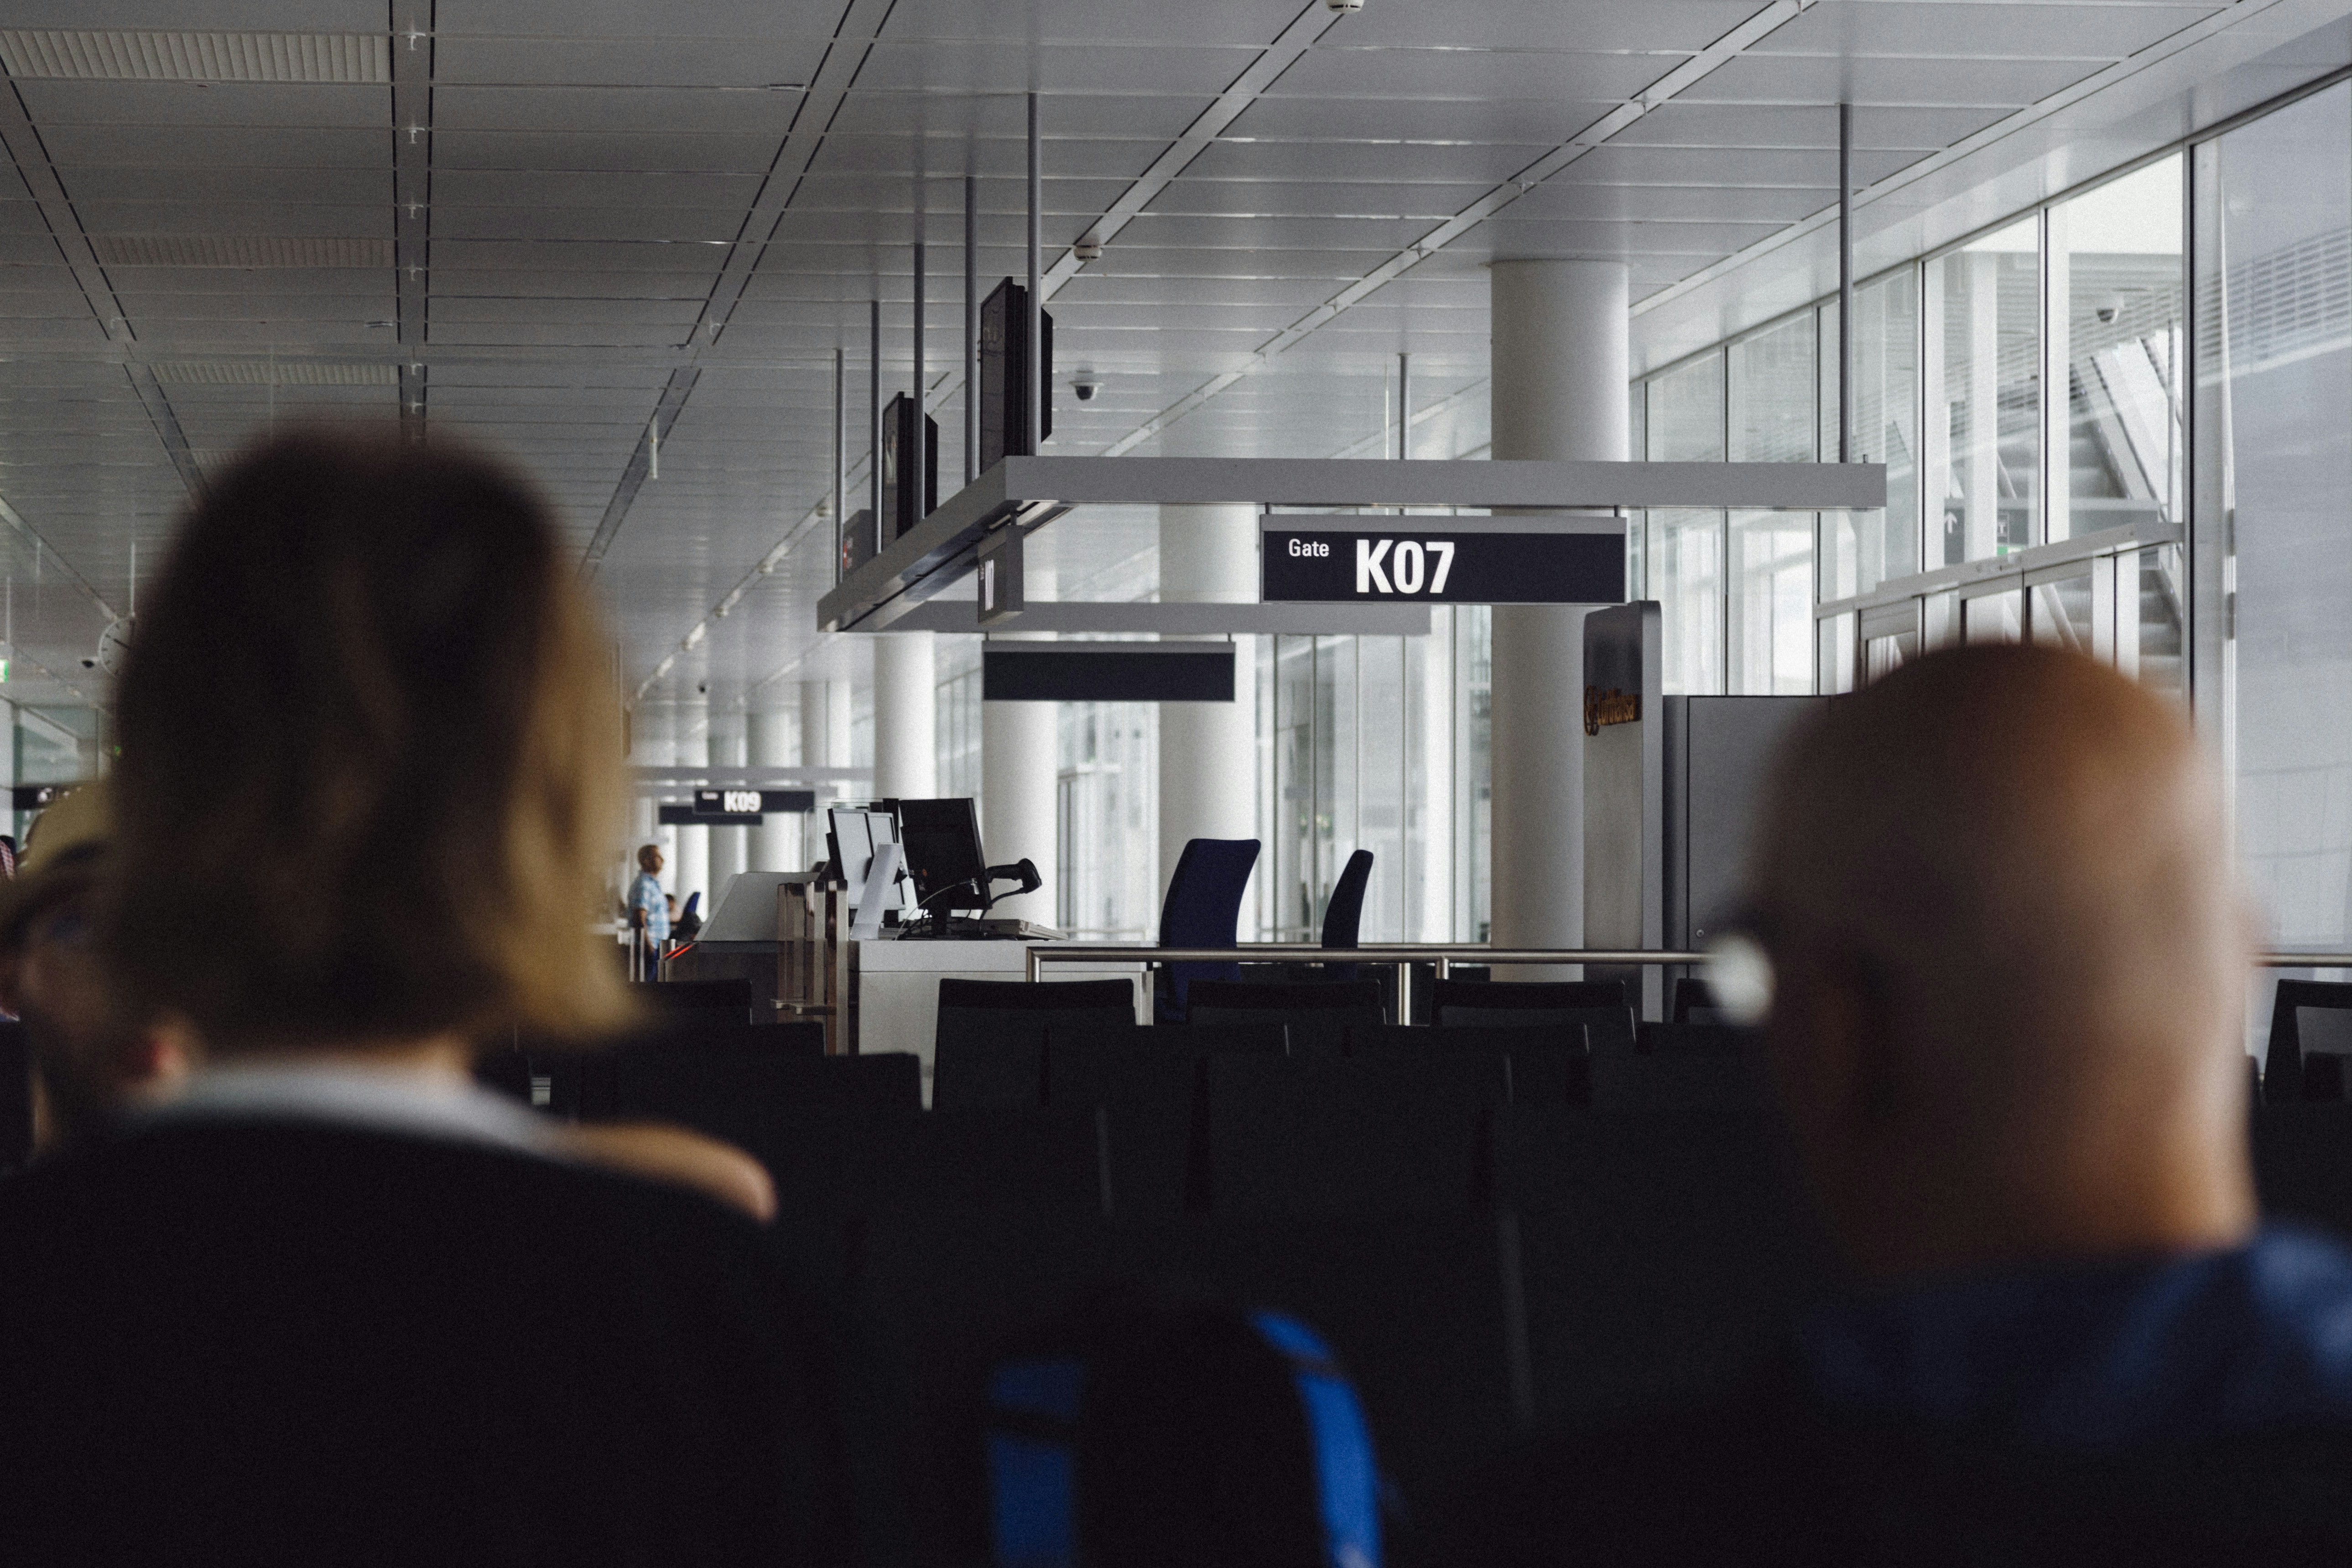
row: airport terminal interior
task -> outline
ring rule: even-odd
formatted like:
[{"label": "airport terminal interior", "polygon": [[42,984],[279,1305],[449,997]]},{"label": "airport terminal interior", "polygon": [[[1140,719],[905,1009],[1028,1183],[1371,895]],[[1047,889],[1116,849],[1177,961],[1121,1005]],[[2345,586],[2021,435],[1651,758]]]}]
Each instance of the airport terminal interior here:
[{"label": "airport terminal interior", "polygon": [[[2352,0],[0,0],[0,682],[16,845],[55,799],[118,765],[114,686],[183,520],[258,441],[349,422],[489,453],[537,487],[603,622],[629,798],[593,930],[663,1019],[730,1037],[709,1082],[498,1040],[482,1079],[557,1117],[659,1114],[751,1150],[790,1225],[802,1182],[845,1213],[879,1190],[1003,1181],[1036,1214],[1066,1164],[1097,1209],[1133,1217],[1375,1214],[1411,1241],[1347,1248],[1350,1229],[1185,1233],[1195,1271],[1297,1311],[1264,1335],[1302,1369],[1345,1363],[1408,1495],[1453,1495],[1494,1433],[1624,1408],[1707,1367],[1794,1291],[1781,1209],[1693,1198],[1754,1152],[1721,1128],[1546,1163],[1543,1116],[1703,1104],[1762,1014],[1745,893],[1772,763],[1788,739],[1948,647],[2065,649],[2136,681],[2191,728],[2259,926],[2242,1037],[2260,1100],[2345,1100],[2352,982]],[[944,1211],[868,1233],[841,1289],[869,1325],[1011,1313],[1006,1258],[1058,1279],[1034,1234]],[[1043,1117],[1017,1154],[973,1131],[866,1134],[761,1121],[749,1029],[795,1075],[857,1061],[825,1094],[954,1116]],[[2352,1152],[2258,1161],[2266,1195],[2327,1225],[2352,1218]],[[1092,1091],[1100,1040],[1219,1029],[1166,1084]],[[1576,1227],[1615,1193],[1665,1228],[1652,1252],[1608,1227],[1605,1268],[1657,1294],[1580,1295]],[[1491,1079],[1387,1090],[1340,1068],[1396,1071],[1448,1026]],[[994,1563],[1078,1562],[1007,1524],[1018,1466],[996,1451]],[[1327,1489],[1319,1562],[1362,1568],[1381,1556]],[[1000,1370],[996,1412],[1024,1432],[1069,1411]],[[871,1561],[915,1561],[913,1506],[880,1508]],[[1516,1196],[1522,1227],[1453,1221]],[[971,1307],[940,1259],[995,1279]]]}]

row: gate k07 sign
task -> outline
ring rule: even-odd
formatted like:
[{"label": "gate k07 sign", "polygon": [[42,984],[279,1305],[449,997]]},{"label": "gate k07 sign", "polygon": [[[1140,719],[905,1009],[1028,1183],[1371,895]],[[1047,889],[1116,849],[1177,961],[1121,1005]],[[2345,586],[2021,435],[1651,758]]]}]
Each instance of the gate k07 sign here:
[{"label": "gate k07 sign", "polygon": [[[1615,604],[1625,598],[1625,543],[1622,528],[1612,521],[1593,531],[1459,531],[1464,519],[1383,515],[1298,519],[1269,518],[1262,534],[1262,600],[1270,603],[1416,602],[1473,604]],[[1274,526],[1296,520],[1309,527]]]}]

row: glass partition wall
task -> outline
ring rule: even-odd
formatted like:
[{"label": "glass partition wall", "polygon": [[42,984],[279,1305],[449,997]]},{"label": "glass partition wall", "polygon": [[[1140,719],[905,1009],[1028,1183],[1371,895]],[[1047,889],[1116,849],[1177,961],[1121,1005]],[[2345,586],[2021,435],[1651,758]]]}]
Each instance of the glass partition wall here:
[{"label": "glass partition wall", "polygon": [[[1663,601],[1669,691],[1850,690],[1940,645],[2021,640],[2080,649],[2186,701],[2229,780],[2239,842],[2276,947],[2338,952],[2352,948],[2352,87],[2338,76],[1856,288],[1853,456],[1888,466],[1885,512],[1771,523],[1654,512],[1635,521],[1647,595]],[[1701,456],[1700,430],[1720,407],[1726,457],[1766,459],[1797,449],[1798,406],[1811,405],[1822,455],[1836,453],[1838,338],[1834,302],[1823,302],[1647,375],[1635,388],[1651,458]],[[1808,560],[1804,685],[1790,679],[1779,595]],[[1812,342],[1812,394],[1789,363],[1789,344]],[[2251,1026],[2267,1029],[2266,994]]]}]

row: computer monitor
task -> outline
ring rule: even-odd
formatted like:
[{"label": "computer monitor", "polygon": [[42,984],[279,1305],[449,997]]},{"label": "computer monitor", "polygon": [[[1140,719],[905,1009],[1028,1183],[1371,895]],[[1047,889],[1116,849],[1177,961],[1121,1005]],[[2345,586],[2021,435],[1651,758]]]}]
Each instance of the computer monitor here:
[{"label": "computer monitor", "polygon": [[914,882],[915,899],[925,910],[935,913],[953,910],[982,910],[987,907],[985,866],[972,799],[963,798],[898,801],[899,836]]},{"label": "computer monitor", "polygon": [[[890,811],[880,807],[838,807],[828,810],[829,826],[839,872],[847,889],[853,912],[858,910],[858,900],[877,847],[898,842],[898,822]],[[912,894],[902,880],[896,909],[911,909],[913,902]]]}]

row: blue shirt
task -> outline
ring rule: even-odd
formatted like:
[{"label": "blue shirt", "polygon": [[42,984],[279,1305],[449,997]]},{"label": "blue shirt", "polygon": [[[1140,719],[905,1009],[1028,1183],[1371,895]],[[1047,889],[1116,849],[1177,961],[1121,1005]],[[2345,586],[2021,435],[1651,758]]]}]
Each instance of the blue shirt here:
[{"label": "blue shirt", "polygon": [[657,942],[668,937],[670,928],[665,896],[658,881],[652,873],[641,871],[631,887],[628,898],[629,908],[644,912],[644,928],[651,940]]},{"label": "blue shirt", "polygon": [[1801,1336],[1804,1364],[1818,1392],[1832,1405],[1914,1416],[2036,1447],[2095,1451],[2292,1426],[2352,1427],[2352,1252],[2314,1233],[2273,1226],[2242,1247],[2182,1256],[2024,1270],[1939,1285],[1815,1314]]}]

